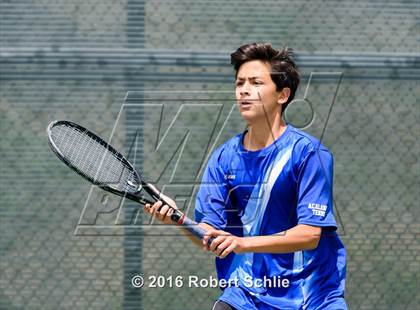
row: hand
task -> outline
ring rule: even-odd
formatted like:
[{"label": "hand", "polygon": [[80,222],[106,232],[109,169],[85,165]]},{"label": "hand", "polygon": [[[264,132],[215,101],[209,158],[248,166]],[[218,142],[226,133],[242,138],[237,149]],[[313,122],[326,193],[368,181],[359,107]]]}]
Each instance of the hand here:
[{"label": "hand", "polygon": [[173,224],[175,223],[171,220],[171,216],[173,213],[174,209],[177,209],[176,202],[167,196],[161,193],[160,196],[167,202],[172,206],[165,205],[164,206],[162,201],[158,201],[152,205],[148,204],[144,205],[144,210],[146,213],[150,213],[153,217],[158,219],[161,222],[165,224]]},{"label": "hand", "polygon": [[[207,250],[212,252],[220,258],[224,258],[232,252],[237,254],[242,253],[245,249],[245,239],[240,237],[235,236],[229,233],[224,231],[211,228],[211,229],[207,230],[206,234],[203,239],[203,249]],[[208,247],[208,241],[211,237],[215,238],[212,243]]]}]

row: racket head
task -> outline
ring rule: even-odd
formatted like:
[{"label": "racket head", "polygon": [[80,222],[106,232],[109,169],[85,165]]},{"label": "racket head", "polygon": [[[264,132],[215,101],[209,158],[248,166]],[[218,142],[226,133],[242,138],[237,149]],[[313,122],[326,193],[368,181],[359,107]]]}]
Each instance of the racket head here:
[{"label": "racket head", "polygon": [[[165,204],[171,205],[162,198],[158,189],[151,184],[144,181],[127,159],[110,145],[94,133],[83,127],[75,123],[63,120],[51,122],[47,127],[48,141],[52,150],[61,161],[84,178],[105,190],[121,196],[123,196],[143,204],[153,204],[154,202],[146,199],[139,193],[142,188],[156,201],[161,199]],[[173,221],[179,225],[183,225],[187,230],[201,239],[205,236],[205,230],[197,225],[197,223],[187,217],[180,210],[175,210],[171,217]],[[209,244],[215,239],[210,238]]]},{"label": "racket head", "polygon": [[151,203],[144,199],[139,193],[144,182],[139,174],[125,157],[97,135],[85,128],[73,122],[62,120],[58,120],[50,123],[47,128],[48,142],[50,147],[57,157],[73,170],[87,180],[105,190],[121,196],[125,196],[130,199],[143,203]]}]

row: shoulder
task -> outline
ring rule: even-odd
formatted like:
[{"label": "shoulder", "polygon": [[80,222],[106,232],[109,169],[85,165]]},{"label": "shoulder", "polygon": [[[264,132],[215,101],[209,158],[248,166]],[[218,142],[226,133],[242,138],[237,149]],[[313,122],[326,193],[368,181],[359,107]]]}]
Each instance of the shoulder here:
[{"label": "shoulder", "polygon": [[239,134],[231,138],[221,145],[216,148],[212,153],[208,162],[208,165],[212,166],[216,166],[220,168],[228,167],[232,160],[238,153],[239,144],[241,143],[242,135],[243,134]]},{"label": "shoulder", "polygon": [[295,127],[291,126],[290,131],[290,139],[293,146],[293,156],[297,164],[301,164],[306,159],[310,156],[317,153],[323,157],[327,158],[332,160],[333,158],[332,154],[327,147],[323,145],[319,139]]}]

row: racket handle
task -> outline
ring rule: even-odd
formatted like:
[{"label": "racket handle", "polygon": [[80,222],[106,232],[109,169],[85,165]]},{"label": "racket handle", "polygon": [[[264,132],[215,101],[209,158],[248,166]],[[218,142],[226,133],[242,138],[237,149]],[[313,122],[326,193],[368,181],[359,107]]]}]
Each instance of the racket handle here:
[{"label": "racket handle", "polygon": [[141,196],[137,198],[137,201],[141,204],[143,205],[148,204],[152,205],[156,202],[152,201],[151,201]]},{"label": "racket handle", "polygon": [[[178,210],[174,210],[174,212],[171,216],[172,221],[176,222],[179,225],[183,226],[184,230],[185,229],[197,237],[202,240],[206,234],[206,230],[198,225],[198,223],[191,219],[186,216],[182,212]],[[213,241],[216,238],[212,237],[208,240],[207,244],[210,246],[210,245]]]},{"label": "racket handle", "polygon": [[[198,226],[198,223],[192,220],[185,216],[181,211],[175,209],[171,216],[171,220],[179,225],[181,225],[187,230],[197,237],[202,240],[207,232],[202,227]],[[170,206],[171,204],[166,201],[161,195],[160,191],[156,187],[149,183],[144,182],[142,185],[145,190],[157,201],[159,200],[163,202],[163,204]],[[208,241],[209,246],[215,238],[211,237]]]}]

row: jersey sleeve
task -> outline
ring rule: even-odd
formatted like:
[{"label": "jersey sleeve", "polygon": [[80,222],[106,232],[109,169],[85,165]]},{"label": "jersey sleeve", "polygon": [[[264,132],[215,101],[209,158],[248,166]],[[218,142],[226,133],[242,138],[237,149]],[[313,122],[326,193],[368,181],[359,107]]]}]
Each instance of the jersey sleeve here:
[{"label": "jersey sleeve", "polygon": [[214,154],[209,161],[205,170],[199,190],[197,195],[195,209],[195,220],[198,222],[206,223],[217,229],[225,229],[227,222],[226,207],[225,207],[228,195],[228,190],[224,171],[218,162],[216,154]]},{"label": "jersey sleeve", "polygon": [[310,151],[300,165],[299,169],[298,184],[298,194],[297,213],[298,223],[322,227],[328,227],[335,230],[337,226],[333,213],[333,194],[332,190],[333,182],[333,156],[325,149]]}]

